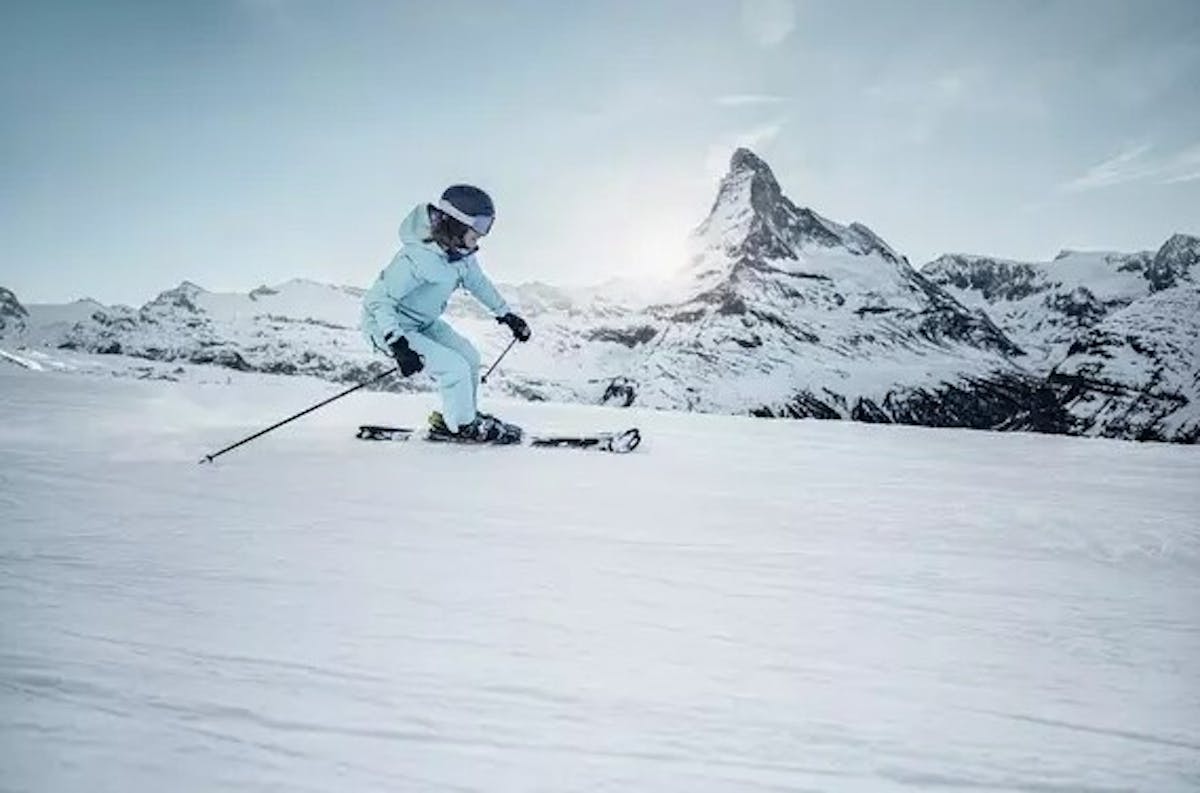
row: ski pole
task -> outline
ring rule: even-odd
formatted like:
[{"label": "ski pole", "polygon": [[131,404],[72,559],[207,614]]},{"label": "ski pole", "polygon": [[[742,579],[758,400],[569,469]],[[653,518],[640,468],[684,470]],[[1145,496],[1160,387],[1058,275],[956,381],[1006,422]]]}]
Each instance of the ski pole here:
[{"label": "ski pole", "polygon": [[201,464],[210,463],[216,458],[294,420],[299,418],[351,393],[397,372],[400,367],[395,367],[371,379],[363,382],[276,423],[220,450],[207,455],[198,462]]},{"label": "ski pole", "polygon": [[498,366],[500,362],[516,343],[517,339],[514,337],[513,339],[488,370],[481,378],[481,383],[486,383],[488,378],[494,369]]}]

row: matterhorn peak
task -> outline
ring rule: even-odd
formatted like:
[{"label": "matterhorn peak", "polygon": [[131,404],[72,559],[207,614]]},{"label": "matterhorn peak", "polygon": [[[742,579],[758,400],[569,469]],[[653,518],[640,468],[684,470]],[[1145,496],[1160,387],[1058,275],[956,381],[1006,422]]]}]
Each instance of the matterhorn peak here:
[{"label": "matterhorn peak", "polygon": [[734,152],[731,158],[729,169],[731,174],[747,171],[767,177],[774,181],[773,173],[767,163],[749,149],[744,147],[739,147]]},{"label": "matterhorn peak", "polygon": [[743,147],[735,150],[731,158],[729,169],[722,181],[717,201],[730,200],[736,197],[749,202],[754,211],[760,214],[768,214],[783,198],[782,190],[769,165],[749,149]]},{"label": "matterhorn peak", "polygon": [[[766,260],[797,259],[802,248],[834,249],[840,248],[856,255],[878,255],[891,263],[901,263],[904,259],[861,222],[845,226],[827,219],[810,209],[798,206],[786,197],[768,164],[747,148],[738,148],[732,155],[729,172],[722,179],[716,200],[710,213],[695,235],[702,247],[721,251],[728,261],[751,259]],[[712,261],[703,261],[700,268],[703,272],[713,272]]]},{"label": "matterhorn peak", "polygon": [[701,236],[710,231],[716,231],[724,237],[726,244],[742,240],[750,233],[756,218],[769,217],[785,198],[779,185],[767,163],[747,148],[741,147],[735,150],[731,158],[729,168],[721,180],[715,200],[708,216],[698,230]]}]

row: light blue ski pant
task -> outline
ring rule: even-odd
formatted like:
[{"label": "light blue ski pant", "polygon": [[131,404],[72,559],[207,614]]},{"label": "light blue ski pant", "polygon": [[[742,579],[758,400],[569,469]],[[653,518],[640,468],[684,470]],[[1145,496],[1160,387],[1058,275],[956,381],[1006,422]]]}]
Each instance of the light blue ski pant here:
[{"label": "light blue ski pant", "polygon": [[472,344],[440,318],[422,330],[405,332],[410,347],[424,359],[424,371],[432,375],[441,392],[443,404],[442,415],[447,426],[453,431],[474,420],[477,414],[477,391],[481,361],[478,352]]}]

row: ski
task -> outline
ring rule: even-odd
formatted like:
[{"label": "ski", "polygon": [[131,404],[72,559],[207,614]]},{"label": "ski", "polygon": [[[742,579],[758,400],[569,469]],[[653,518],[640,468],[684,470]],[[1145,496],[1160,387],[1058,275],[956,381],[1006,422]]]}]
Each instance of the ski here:
[{"label": "ski", "polygon": [[412,429],[377,425],[360,425],[357,432],[356,437],[363,440],[380,441],[407,441],[416,431]]},{"label": "ski", "polygon": [[539,434],[513,440],[490,443],[477,443],[458,441],[448,435],[428,432],[423,434],[411,428],[376,425],[361,425],[356,434],[358,439],[374,441],[406,441],[415,436],[431,442],[486,446],[526,445],[541,448],[571,448],[620,454],[631,452],[639,446],[641,441],[640,431],[635,427],[623,431],[573,435]]},{"label": "ski", "polygon": [[536,447],[563,447],[584,449],[622,454],[631,452],[640,445],[641,439],[640,431],[635,427],[620,432],[570,436],[538,435],[530,436],[529,445]]}]

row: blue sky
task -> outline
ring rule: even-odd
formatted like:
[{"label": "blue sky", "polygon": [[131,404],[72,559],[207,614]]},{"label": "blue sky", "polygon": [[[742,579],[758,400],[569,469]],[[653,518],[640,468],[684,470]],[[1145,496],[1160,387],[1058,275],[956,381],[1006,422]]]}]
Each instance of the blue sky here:
[{"label": "blue sky", "polygon": [[917,264],[949,251],[1043,260],[1064,247],[1136,250],[1156,247],[1173,231],[1200,233],[1200,2],[1038,2],[871,2],[608,0],[565,2],[337,2],[261,0],[6,3],[0,23],[0,282],[27,302],[94,298],[136,304],[187,278],[213,290],[241,290],[294,277],[366,285],[396,249],[395,228],[408,209],[455,181],[475,182],[492,192],[500,209],[496,230],[485,242],[484,264],[496,279],[588,283],[614,276],[658,275],[679,263],[687,233],[704,218],[733,147],[748,144],[771,164],[789,197],[838,221],[863,221]]}]

